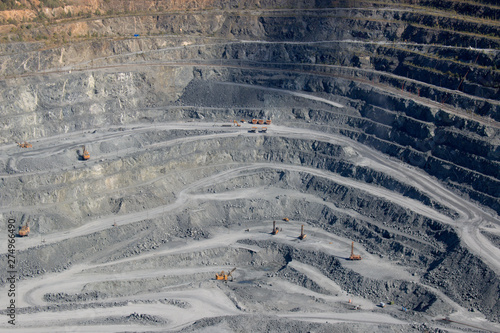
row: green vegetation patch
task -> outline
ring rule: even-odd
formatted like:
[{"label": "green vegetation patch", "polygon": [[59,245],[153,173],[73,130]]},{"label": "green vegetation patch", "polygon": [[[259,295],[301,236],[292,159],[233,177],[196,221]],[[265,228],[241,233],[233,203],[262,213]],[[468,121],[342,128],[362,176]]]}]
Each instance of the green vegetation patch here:
[{"label": "green vegetation patch", "polygon": [[64,3],[62,1],[58,0],[41,0],[41,2],[42,6],[50,8],[64,7]]}]

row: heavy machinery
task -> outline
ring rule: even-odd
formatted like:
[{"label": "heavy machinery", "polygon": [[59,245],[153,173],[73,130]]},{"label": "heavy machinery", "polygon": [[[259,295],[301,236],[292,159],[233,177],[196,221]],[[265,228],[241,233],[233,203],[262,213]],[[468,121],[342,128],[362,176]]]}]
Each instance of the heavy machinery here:
[{"label": "heavy machinery", "polygon": [[233,279],[232,273],[237,269],[235,268],[234,267],[231,271],[226,274],[224,271],[223,272],[222,270],[220,274],[216,274],[216,280],[222,280],[227,281],[230,276],[231,278],[231,282]]},{"label": "heavy machinery", "polygon": [[255,127],[255,126],[251,128],[250,132],[255,133],[257,132],[258,128],[259,127]]},{"label": "heavy machinery", "polygon": [[349,258],[351,260],[360,260],[362,259],[360,255],[355,255],[354,252],[354,242],[352,242],[351,247],[351,254]]},{"label": "heavy machinery", "polygon": [[260,132],[265,133],[267,132],[267,127],[262,127]]},{"label": "heavy machinery", "polygon": [[270,125],[272,121],[269,119],[267,121],[266,119],[266,124],[269,125]]},{"label": "heavy machinery", "polygon": [[235,119],[233,122],[235,126],[240,127],[241,127],[241,123],[240,125]]},{"label": "heavy machinery", "polygon": [[32,144],[28,143],[25,140],[24,143],[19,143],[18,141],[18,145],[22,148],[32,148]]},{"label": "heavy machinery", "polygon": [[264,120],[263,119],[259,119],[258,122],[259,125],[263,125],[264,124]]},{"label": "heavy machinery", "polygon": [[289,222],[289,218],[286,217],[282,219],[284,220],[282,221]]},{"label": "heavy machinery", "polygon": [[83,160],[88,160],[90,158],[90,154],[89,153],[86,149],[85,146],[82,146],[82,156]]},{"label": "heavy machinery", "polygon": [[279,230],[278,226],[277,228],[276,225],[276,221],[273,221],[273,229],[271,233],[273,235],[274,235],[278,234]]},{"label": "heavy machinery", "polygon": [[241,123],[245,123],[245,120],[243,119],[240,120]]},{"label": "heavy machinery", "polygon": [[301,233],[299,237],[297,237],[301,240],[304,240],[306,238],[306,234],[304,234],[304,225],[301,225]]},{"label": "heavy machinery", "polygon": [[257,124],[257,119],[252,119],[252,124]]},{"label": "heavy machinery", "polygon": [[29,220],[28,220],[25,225],[20,228],[19,233],[18,233],[20,237],[30,236],[29,235],[30,230],[29,225]]}]

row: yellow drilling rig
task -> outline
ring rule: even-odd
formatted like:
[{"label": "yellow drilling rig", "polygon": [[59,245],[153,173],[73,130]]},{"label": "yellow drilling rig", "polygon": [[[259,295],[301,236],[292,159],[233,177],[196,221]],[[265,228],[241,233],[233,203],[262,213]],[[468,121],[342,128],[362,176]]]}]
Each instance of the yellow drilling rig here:
[{"label": "yellow drilling rig", "polygon": [[299,237],[297,237],[301,240],[304,240],[305,239],[307,235],[305,234],[304,233],[304,225],[301,225],[301,233]]},{"label": "yellow drilling rig", "polygon": [[360,255],[355,255],[354,252],[354,242],[352,242],[351,247],[351,254],[349,258],[351,260],[360,260],[362,259]]}]

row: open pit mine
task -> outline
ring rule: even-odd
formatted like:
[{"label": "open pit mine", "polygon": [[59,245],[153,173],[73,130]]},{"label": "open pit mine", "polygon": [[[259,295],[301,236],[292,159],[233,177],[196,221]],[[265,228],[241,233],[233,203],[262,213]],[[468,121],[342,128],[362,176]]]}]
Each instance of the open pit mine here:
[{"label": "open pit mine", "polygon": [[500,6],[496,0],[333,1],[325,0],[45,1],[0,2],[0,247],[2,259],[0,274],[0,331],[37,332],[500,332]]}]

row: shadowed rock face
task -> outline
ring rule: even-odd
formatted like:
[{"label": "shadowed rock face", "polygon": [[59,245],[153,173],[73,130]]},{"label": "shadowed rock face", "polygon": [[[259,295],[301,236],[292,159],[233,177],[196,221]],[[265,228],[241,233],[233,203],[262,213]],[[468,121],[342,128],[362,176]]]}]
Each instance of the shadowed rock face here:
[{"label": "shadowed rock face", "polygon": [[[416,1],[411,8],[399,3],[379,7],[359,1],[273,2],[156,2],[140,1],[124,15],[67,20],[43,27],[24,28],[23,36],[57,32],[74,40],[61,46],[48,47],[40,42],[1,45],[0,134],[0,187],[1,217],[14,217],[18,226],[30,220],[32,236],[18,240],[19,273],[33,291],[42,275],[63,273],[73,277],[78,287],[61,285],[61,291],[43,287],[44,293],[30,291],[26,295],[28,313],[42,311],[47,304],[62,304],[63,311],[99,307],[108,309],[159,290],[206,290],[213,272],[235,266],[245,284],[219,286],[235,309],[270,315],[261,325],[271,329],[294,322],[271,315],[305,311],[306,307],[288,308],[276,301],[281,294],[269,285],[297,287],[284,295],[284,302],[298,302],[293,293],[303,293],[312,304],[310,312],[344,311],[340,301],[322,296],[354,295],[374,304],[387,299],[413,310],[412,317],[390,314],[406,322],[420,321],[422,315],[445,316],[460,308],[482,312],[489,321],[499,322],[500,292],[498,254],[500,198],[499,78],[498,24],[492,19],[498,10],[489,3],[448,4],[461,16],[445,10],[445,1]],[[174,318],[124,311],[123,316],[72,323],[76,325],[132,323],[172,325]],[[215,316],[199,319],[190,329],[208,326],[242,328],[247,318]],[[149,301],[189,309],[191,300],[162,295]],[[352,239],[363,252],[359,266],[345,259]],[[292,222],[279,224],[285,230],[272,238],[266,231],[273,220],[280,221],[287,216]],[[253,119],[272,119],[266,134],[249,123]],[[72,270],[76,264],[99,278],[82,279]],[[307,240],[298,242],[293,229],[305,223]],[[91,152],[90,161],[80,161],[82,144]],[[331,329],[330,325],[304,325],[294,329]],[[13,142],[32,142],[33,150],[13,146]],[[99,9],[120,11],[113,0]],[[328,286],[319,276],[332,280],[336,287]],[[6,283],[6,272],[0,272],[1,282]],[[481,14],[480,18],[469,13],[473,9]]]}]

